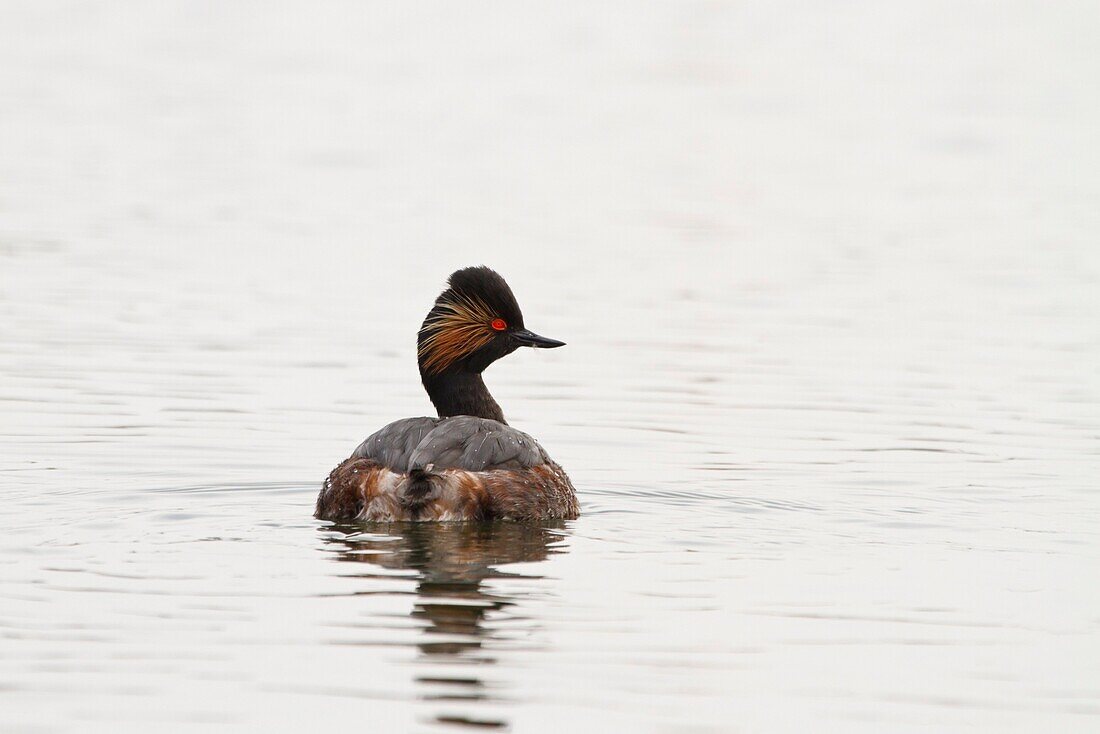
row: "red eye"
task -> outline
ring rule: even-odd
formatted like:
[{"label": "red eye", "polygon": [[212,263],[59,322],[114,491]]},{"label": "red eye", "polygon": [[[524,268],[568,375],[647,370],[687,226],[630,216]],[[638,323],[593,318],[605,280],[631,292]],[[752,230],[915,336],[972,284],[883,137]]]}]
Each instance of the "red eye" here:
[{"label": "red eye", "polygon": [[504,320],[500,318],[496,318],[491,322],[491,326],[494,330],[499,331],[503,331],[507,328],[507,324]]}]

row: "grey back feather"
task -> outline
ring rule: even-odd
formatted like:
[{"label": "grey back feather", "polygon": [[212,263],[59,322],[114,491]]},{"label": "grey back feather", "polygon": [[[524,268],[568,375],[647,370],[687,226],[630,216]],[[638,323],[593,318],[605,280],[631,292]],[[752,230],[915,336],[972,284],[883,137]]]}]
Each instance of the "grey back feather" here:
[{"label": "grey back feather", "polygon": [[528,434],[494,420],[470,416],[457,416],[444,419],[422,417],[400,420],[386,426],[371,436],[356,449],[353,456],[372,459],[392,470],[403,472],[426,469],[430,464],[435,471],[453,468],[475,471],[528,468],[551,461],[543,448]]},{"label": "grey back feather", "polygon": [[395,421],[378,430],[361,443],[351,455],[355,458],[365,458],[370,459],[394,471],[407,471],[409,458],[419,444],[440,422],[439,418],[416,417]]}]

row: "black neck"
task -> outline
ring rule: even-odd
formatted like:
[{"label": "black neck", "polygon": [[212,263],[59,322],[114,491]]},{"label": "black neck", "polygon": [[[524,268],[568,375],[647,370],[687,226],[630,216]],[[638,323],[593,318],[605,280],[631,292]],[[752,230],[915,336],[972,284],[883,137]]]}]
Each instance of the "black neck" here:
[{"label": "black neck", "polygon": [[480,373],[460,371],[427,376],[423,376],[423,384],[440,417],[467,415],[497,420],[502,423],[506,423],[501,409],[489,392]]}]

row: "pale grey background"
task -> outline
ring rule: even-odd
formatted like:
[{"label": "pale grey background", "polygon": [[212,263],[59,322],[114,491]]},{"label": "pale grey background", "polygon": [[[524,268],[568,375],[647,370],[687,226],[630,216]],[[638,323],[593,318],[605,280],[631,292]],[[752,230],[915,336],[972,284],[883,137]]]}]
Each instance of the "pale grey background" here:
[{"label": "pale grey background", "polygon": [[[1100,452],[1100,12],[1095,2],[864,2],[494,3],[5,2],[0,13],[0,726],[4,731],[297,730],[436,731],[480,723],[521,732],[1096,731],[1100,724],[1100,595],[1097,591]],[[567,349],[513,355],[486,375],[512,423],[537,436],[576,480],[585,514],[518,554],[514,537],[421,558],[387,551],[457,538],[330,530],[309,516],[321,477],[382,422],[430,410],[415,375],[414,330],[451,269],[484,262],[509,277],[533,329],[569,342]]]}]

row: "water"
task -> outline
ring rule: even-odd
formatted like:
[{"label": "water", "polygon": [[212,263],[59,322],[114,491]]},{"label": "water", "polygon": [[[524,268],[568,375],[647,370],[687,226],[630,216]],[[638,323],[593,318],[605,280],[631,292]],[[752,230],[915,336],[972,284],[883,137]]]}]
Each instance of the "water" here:
[{"label": "water", "polygon": [[[1100,496],[1100,159],[1095,6],[1031,3],[438,4],[417,6],[9,3],[0,38],[0,729],[21,732],[316,730],[357,725],[370,731],[667,732],[1096,731],[1100,724]],[[340,527],[310,518],[315,492],[327,471],[381,423],[430,410],[415,373],[414,330],[451,269],[486,262],[509,277],[532,329],[570,344],[562,350],[517,353],[491,368],[486,379],[513,424],[536,435],[573,477],[584,505],[580,520],[544,527]]]}]

